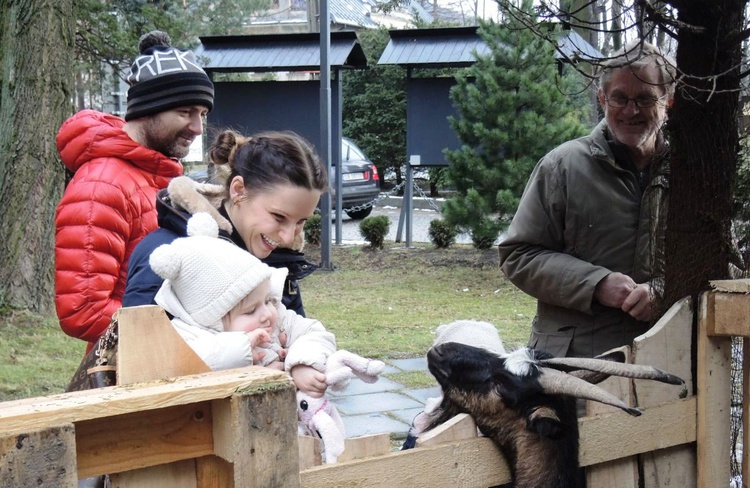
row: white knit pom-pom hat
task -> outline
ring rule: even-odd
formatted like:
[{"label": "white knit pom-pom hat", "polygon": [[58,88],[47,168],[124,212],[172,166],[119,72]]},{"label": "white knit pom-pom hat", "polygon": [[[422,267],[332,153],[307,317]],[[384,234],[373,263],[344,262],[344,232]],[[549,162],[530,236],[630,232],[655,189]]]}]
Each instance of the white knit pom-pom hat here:
[{"label": "white knit pom-pom hat", "polygon": [[150,267],[167,282],[187,313],[201,326],[209,327],[219,321],[261,283],[271,277],[272,269],[257,258],[228,241],[218,238],[218,225],[208,213],[196,213],[188,222],[188,237],[179,238],[154,250],[150,257]]}]

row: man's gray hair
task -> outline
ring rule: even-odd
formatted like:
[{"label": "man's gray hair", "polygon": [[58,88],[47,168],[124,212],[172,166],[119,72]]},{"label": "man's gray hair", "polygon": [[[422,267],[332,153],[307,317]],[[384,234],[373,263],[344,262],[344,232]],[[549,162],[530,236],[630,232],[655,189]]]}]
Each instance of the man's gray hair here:
[{"label": "man's gray hair", "polygon": [[629,67],[634,70],[639,70],[649,65],[656,66],[660,74],[660,83],[669,97],[673,96],[675,90],[676,74],[676,63],[672,58],[662,53],[659,48],[647,42],[640,40],[634,40],[622,47],[609,59],[600,65],[599,86],[603,89],[610,80],[613,72],[618,68]]}]

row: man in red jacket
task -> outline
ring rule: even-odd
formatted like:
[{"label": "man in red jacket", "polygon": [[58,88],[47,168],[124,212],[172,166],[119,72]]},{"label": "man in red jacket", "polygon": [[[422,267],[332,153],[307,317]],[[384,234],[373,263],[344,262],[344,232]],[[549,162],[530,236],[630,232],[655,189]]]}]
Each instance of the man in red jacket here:
[{"label": "man in red jacket", "polygon": [[202,134],[204,117],[213,106],[214,85],[190,52],[173,48],[167,34],[155,30],[140,38],[139,54],[134,61],[127,80],[130,85],[125,119],[86,109],[69,118],[62,126],[57,137],[57,145],[62,161],[74,175],[67,187],[56,213],[55,280],[55,300],[57,313],[63,332],[89,342],[88,350],[107,327],[113,314],[120,306],[126,283],[128,258],[140,240],[158,226],[155,205],[156,193],[184,171],[179,159],[185,157],[193,140]]}]

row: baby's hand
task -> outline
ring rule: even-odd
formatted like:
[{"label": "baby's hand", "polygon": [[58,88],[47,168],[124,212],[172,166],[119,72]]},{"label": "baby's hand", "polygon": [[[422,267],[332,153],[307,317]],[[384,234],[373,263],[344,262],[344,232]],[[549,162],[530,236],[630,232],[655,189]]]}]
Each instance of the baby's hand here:
[{"label": "baby's hand", "polygon": [[281,361],[274,361],[265,366],[268,368],[276,370],[283,371],[285,370],[284,363]]},{"label": "baby's hand", "polygon": [[313,398],[319,398],[324,395],[327,387],[325,374],[322,373],[310,366],[304,365],[297,365],[292,368],[290,373],[297,388]]},{"label": "baby's hand", "polygon": [[252,331],[246,332],[249,339],[252,347],[256,347],[270,342],[271,338],[267,331],[263,329],[259,328]]},{"label": "baby's hand", "polygon": [[253,365],[260,365],[262,361],[265,357],[266,356],[266,352],[259,348],[254,348],[251,349],[252,355]]},{"label": "baby's hand", "polygon": [[287,346],[287,336],[286,332],[280,332],[278,338],[282,346],[285,347]]}]

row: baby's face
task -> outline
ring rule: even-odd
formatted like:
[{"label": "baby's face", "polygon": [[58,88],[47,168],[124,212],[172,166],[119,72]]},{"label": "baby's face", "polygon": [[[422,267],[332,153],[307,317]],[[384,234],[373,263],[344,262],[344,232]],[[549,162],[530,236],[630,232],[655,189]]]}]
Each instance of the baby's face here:
[{"label": "baby's face", "polygon": [[276,325],[278,315],[273,301],[269,298],[269,280],[265,280],[249,294],[222,319],[223,326],[225,331],[238,331],[249,332],[259,328],[265,328],[270,333]]}]

